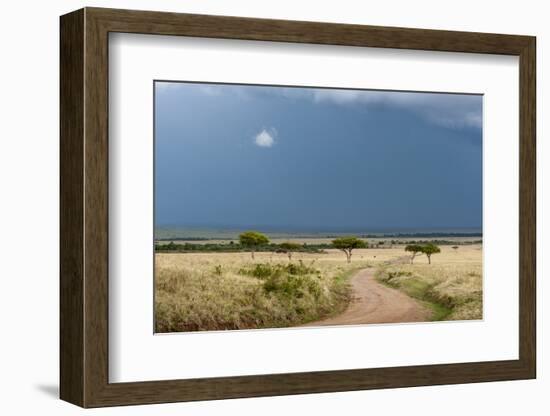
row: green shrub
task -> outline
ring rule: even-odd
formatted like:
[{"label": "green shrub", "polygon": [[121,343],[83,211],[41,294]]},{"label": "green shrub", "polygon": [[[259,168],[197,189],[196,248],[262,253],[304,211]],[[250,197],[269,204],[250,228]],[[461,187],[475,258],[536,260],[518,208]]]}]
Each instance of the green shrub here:
[{"label": "green shrub", "polygon": [[300,260],[298,263],[281,264],[259,263],[242,267],[238,272],[239,274],[254,277],[261,279],[265,279],[273,277],[277,277],[285,275],[297,276],[301,276],[320,273],[317,269],[306,265]]},{"label": "green shrub", "polygon": [[262,279],[265,279],[272,276],[280,271],[280,267],[274,267],[268,263],[259,263],[250,267],[246,267],[239,270],[239,274],[246,275]]}]

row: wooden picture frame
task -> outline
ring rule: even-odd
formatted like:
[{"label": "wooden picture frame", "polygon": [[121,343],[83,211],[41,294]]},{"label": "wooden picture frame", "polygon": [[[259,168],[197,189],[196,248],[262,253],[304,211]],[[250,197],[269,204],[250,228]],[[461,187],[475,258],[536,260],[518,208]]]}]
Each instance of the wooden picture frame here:
[{"label": "wooden picture frame", "polygon": [[[534,37],[524,36],[336,24],[92,8],[86,8],[62,16],[60,22],[61,37],[60,52],[61,79],[60,104],[61,164],[60,269],[60,395],[62,399],[83,407],[92,407],[345,391],[536,378],[536,284],[535,267],[536,263],[535,94],[535,64],[536,42]],[[519,359],[515,360],[298,373],[123,383],[109,383],[108,374],[108,93],[108,36],[110,32],[287,42],[509,55],[519,56],[520,174],[519,199],[520,203],[519,332]]]}]

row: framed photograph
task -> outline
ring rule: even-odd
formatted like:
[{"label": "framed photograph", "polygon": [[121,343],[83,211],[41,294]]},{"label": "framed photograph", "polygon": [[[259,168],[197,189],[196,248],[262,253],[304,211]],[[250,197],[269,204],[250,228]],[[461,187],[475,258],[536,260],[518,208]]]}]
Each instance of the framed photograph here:
[{"label": "framed photograph", "polygon": [[91,8],[61,16],[61,211],[60,398],[83,407],[92,407],[526,379],[536,377],[535,288],[535,112],[535,37]]}]

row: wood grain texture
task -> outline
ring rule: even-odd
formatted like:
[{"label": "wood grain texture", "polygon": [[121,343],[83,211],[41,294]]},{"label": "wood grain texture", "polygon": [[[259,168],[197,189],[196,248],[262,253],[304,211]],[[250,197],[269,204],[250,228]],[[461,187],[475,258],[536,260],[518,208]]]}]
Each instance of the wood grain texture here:
[{"label": "wood grain texture", "polygon": [[519,225],[520,251],[519,261],[520,309],[519,329],[520,341],[520,359],[529,370],[531,377],[536,378],[536,41],[534,37],[523,50],[520,55],[520,102],[519,107],[520,121],[519,142],[520,164],[520,175],[519,188],[520,202],[519,213],[520,221]]},{"label": "wood grain texture", "polygon": [[60,26],[60,150],[60,328],[60,398],[79,405],[84,405],[83,379],[85,372],[83,357],[84,339],[84,320],[83,307],[84,301],[83,278],[84,233],[83,222],[84,213],[83,209],[84,187],[83,181],[84,161],[83,153],[84,123],[84,80],[83,76],[84,62],[84,11],[78,11],[61,19]]},{"label": "wood grain texture", "polygon": [[86,8],[87,13],[93,14],[93,19],[99,21],[104,29],[113,32],[137,33],[199,37],[306,43],[354,46],[446,51],[497,54],[507,54],[518,55],[529,42],[530,37],[495,34],[433,30],[342,24],[234,17],[142,11],[136,11],[94,8]]},{"label": "wood grain texture", "polygon": [[85,89],[85,106],[84,151],[85,165],[84,182],[86,190],[84,200],[85,219],[84,223],[85,235],[84,279],[85,299],[84,309],[86,318],[84,324],[86,337],[84,353],[86,371],[84,381],[85,407],[96,401],[108,379],[108,224],[109,219],[108,210],[108,33],[100,28],[98,21],[85,11],[85,42],[86,48],[84,54],[86,64],[84,69]]},{"label": "wood grain texture", "polygon": [[[535,296],[535,106],[535,38],[526,36],[457,32],[228,17],[89,8],[61,17],[61,398],[84,407],[90,407],[342,391],[535,378],[536,373]],[[305,43],[513,55],[520,56],[520,267],[519,274],[520,296],[520,355],[519,360],[352,370],[127,383],[108,383],[108,67],[108,32],[115,32]]]}]

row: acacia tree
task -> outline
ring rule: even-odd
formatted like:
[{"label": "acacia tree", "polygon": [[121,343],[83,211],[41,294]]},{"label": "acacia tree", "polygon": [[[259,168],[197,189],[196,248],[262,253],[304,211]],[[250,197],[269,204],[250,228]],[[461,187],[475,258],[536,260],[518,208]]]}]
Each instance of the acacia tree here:
[{"label": "acacia tree", "polygon": [[280,244],[280,247],[284,253],[285,252],[288,256],[290,262],[292,259],[293,252],[299,250],[301,247],[301,245],[297,243],[289,242],[284,242]]},{"label": "acacia tree", "polygon": [[366,242],[355,237],[344,237],[338,238],[332,241],[332,246],[342,251],[346,254],[347,262],[350,263],[353,249],[364,248],[368,246]]},{"label": "acacia tree", "polygon": [[410,244],[412,245],[407,245],[404,250],[413,254],[411,254],[410,263],[413,264],[414,259],[418,254],[423,252],[423,247],[420,245],[414,244]]},{"label": "acacia tree", "polygon": [[431,243],[427,244],[422,247],[422,253],[423,253],[427,256],[429,263],[430,265],[431,263],[431,255],[436,253],[440,253],[441,251],[439,247]]},{"label": "acacia tree", "polygon": [[241,245],[250,249],[252,259],[255,259],[254,255],[255,251],[259,246],[264,245],[269,243],[268,237],[263,234],[259,232],[253,231],[247,231],[239,235],[239,241]]}]

